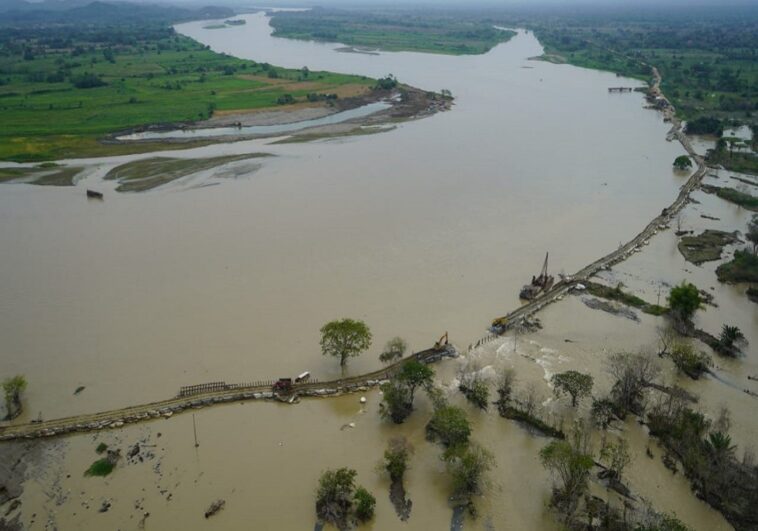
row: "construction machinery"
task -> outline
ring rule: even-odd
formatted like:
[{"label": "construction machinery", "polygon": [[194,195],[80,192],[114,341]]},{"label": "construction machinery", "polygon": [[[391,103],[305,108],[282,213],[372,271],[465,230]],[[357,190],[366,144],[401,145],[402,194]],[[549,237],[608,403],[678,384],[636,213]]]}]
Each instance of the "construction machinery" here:
[{"label": "construction machinery", "polygon": [[535,298],[541,293],[550,289],[554,282],[554,277],[548,274],[548,254],[547,252],[542,269],[538,276],[533,276],[530,284],[523,286],[520,293],[520,298],[526,300],[531,300]]}]

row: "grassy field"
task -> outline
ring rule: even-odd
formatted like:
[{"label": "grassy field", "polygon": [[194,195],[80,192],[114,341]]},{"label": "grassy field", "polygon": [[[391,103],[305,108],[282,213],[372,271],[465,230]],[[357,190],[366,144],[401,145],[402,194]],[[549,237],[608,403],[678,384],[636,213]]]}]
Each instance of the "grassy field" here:
[{"label": "grassy field", "polygon": [[[218,54],[190,39],[176,34],[168,27],[148,31],[135,29],[124,38],[130,44],[104,42],[96,32],[81,33],[73,29],[61,38],[49,39],[30,31],[17,35],[10,34],[0,39],[0,112],[3,118],[0,133],[0,160],[41,161],[67,157],[124,154],[160,146],[121,146],[100,144],[96,139],[116,131],[153,124],[203,120],[219,112],[279,107],[284,98],[288,103],[307,102],[309,95],[353,95],[369,91],[376,81],[363,77],[302,70],[288,70]],[[181,147],[193,147],[200,142]]]},{"label": "grassy field", "polygon": [[663,77],[661,88],[675,106],[680,117],[688,120],[700,117],[711,117],[724,121],[753,124],[758,107],[758,14],[753,7],[739,10],[722,10],[714,8],[624,9],[593,12],[579,10],[556,13],[552,16],[532,13],[506,17],[511,24],[519,24],[533,29],[545,48],[548,60],[615,72],[630,77],[645,80],[650,78],[650,70],[646,65],[655,65]]},{"label": "grassy field", "polygon": [[457,55],[485,53],[497,44],[508,40],[516,33],[495,29],[492,24],[483,20],[473,19],[463,13],[419,12],[408,10],[353,11],[330,9],[314,9],[306,12],[279,12],[274,14],[270,24],[276,29],[274,35],[294,39],[336,42],[354,46],[393,51],[414,51]]}]

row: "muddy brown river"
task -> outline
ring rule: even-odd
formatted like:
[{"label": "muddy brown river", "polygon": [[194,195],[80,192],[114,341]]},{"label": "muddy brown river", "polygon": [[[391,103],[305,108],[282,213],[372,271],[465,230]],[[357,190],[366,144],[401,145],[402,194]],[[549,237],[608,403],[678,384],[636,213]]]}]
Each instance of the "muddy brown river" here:
[{"label": "muddy brown river", "polygon": [[[25,420],[102,410],[174,396],[180,386],[219,380],[234,382],[274,378],[308,370],[322,380],[340,376],[339,364],[320,355],[317,330],[325,321],[347,316],[366,320],[374,333],[374,346],[348,366],[348,375],[376,368],[382,343],[399,334],[416,350],[426,348],[446,330],[461,350],[485,334],[489,321],[518,305],[518,288],[537,272],[547,250],[552,272],[573,272],[632,237],[674,197],[686,177],[672,172],[671,163],[684,149],[664,140],[668,127],[654,111],[644,109],[641,94],[608,95],[607,88],[621,82],[612,74],[528,60],[543,50],[533,35],[523,32],[484,55],[456,57],[410,53],[352,54],[334,51],[340,46],[272,38],[265,14],[246,15],[247,25],[206,31],[207,21],[178,26],[177,30],[221,52],[283,66],[381,76],[392,73],[405,83],[428,90],[450,89],[456,98],[453,109],[382,134],[303,144],[270,145],[271,139],[222,144],[162,156],[201,157],[264,151],[276,155],[255,166],[241,164],[226,179],[207,171],[145,193],[118,193],[101,177],[116,165],[150,155],[82,160],[86,177],[69,189],[6,184],[0,188],[0,374],[26,374]],[[44,529],[50,520],[61,529],[205,529],[204,511],[214,499],[225,498],[227,507],[213,519],[213,529],[308,529],[314,525],[313,494],[319,473],[328,467],[349,466],[358,470],[358,480],[377,495],[377,516],[370,529],[394,529],[401,526],[386,495],[390,482],[374,470],[389,437],[404,433],[417,447],[406,485],[413,507],[407,529],[446,529],[450,526],[449,487],[439,449],[422,438],[431,407],[423,398],[408,423],[394,427],[378,419],[379,392],[370,392],[363,407],[355,395],[288,406],[263,403],[214,407],[194,414],[200,446],[193,447],[193,414],[104,433],[46,441],[48,461],[33,468],[23,496],[23,520],[29,529]],[[518,339],[504,338],[472,353],[482,365],[514,365],[521,381],[539,383],[547,405],[550,393],[544,381],[557,369],[582,368],[608,388],[601,361],[611,351],[653,345],[661,321],[644,315],[640,324],[588,309],[574,296],[543,313],[544,331]],[[493,414],[470,410],[476,439],[494,452],[498,461],[476,520],[466,519],[465,529],[552,529],[558,527],[547,507],[551,482],[536,454],[546,441]],[[718,286],[711,265],[700,268],[682,262],[670,231],[656,237],[646,251],[606,273],[654,300],[660,282],[676,283],[693,270],[703,286],[714,286],[720,306],[700,316],[714,334],[728,316],[758,346],[756,311],[736,288]],[[632,421],[622,428],[636,450],[630,480],[634,490],[697,529],[730,529],[722,517],[695,498],[684,479],[644,455],[648,437]],[[757,437],[752,398],[742,392],[747,374],[758,372],[753,349],[746,360],[723,368],[732,386],[708,380],[691,384],[711,412],[728,403],[740,448]],[[121,467],[106,479],[82,477],[100,440],[125,448],[143,438],[156,457]],[[702,202],[682,213],[692,225],[707,226],[700,209],[742,228],[748,214],[702,193]],[[440,383],[452,389],[463,359],[437,365]],[[106,193],[104,202],[87,202],[83,190],[95,186]],[[97,513],[103,498],[113,501],[109,512]]]}]

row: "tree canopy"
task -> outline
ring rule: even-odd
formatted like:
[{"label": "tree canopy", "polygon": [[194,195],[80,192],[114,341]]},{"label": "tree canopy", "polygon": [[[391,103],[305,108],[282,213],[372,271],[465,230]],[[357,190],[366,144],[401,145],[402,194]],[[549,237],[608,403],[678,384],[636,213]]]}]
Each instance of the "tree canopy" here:
[{"label": "tree canopy", "polygon": [[579,399],[590,395],[593,385],[593,376],[581,373],[577,371],[571,370],[553,375],[551,380],[554,386],[554,392],[558,397],[562,394],[567,394],[571,396],[572,402],[572,407],[576,407]]},{"label": "tree canopy", "polygon": [[407,343],[401,337],[394,337],[388,341],[379,357],[380,361],[384,363],[390,363],[401,359],[407,350]]},{"label": "tree canopy", "polygon": [[330,355],[340,358],[340,365],[345,366],[348,358],[357,356],[362,352],[369,348],[371,344],[372,336],[369,328],[363,321],[346,318],[346,319],[332,321],[326,324],[320,329],[321,335],[321,339],[320,343],[323,355]]},{"label": "tree canopy", "polygon": [[690,320],[701,304],[701,298],[696,286],[683,280],[680,285],[673,287],[670,292],[668,299],[669,305],[674,314],[686,322]]},{"label": "tree canopy", "polygon": [[681,155],[676,158],[673,163],[674,168],[681,170],[686,170],[692,167],[692,163],[689,157],[685,155]]},{"label": "tree canopy", "polygon": [[12,418],[21,412],[21,395],[27,386],[27,381],[23,375],[16,375],[3,381],[2,386],[5,398],[7,415],[7,418]]},{"label": "tree canopy", "polygon": [[439,440],[444,445],[448,447],[455,447],[460,445],[464,445],[468,442],[471,430],[468,420],[463,410],[455,406],[448,405],[444,405],[436,409],[432,417],[426,427],[427,438],[431,440]]}]

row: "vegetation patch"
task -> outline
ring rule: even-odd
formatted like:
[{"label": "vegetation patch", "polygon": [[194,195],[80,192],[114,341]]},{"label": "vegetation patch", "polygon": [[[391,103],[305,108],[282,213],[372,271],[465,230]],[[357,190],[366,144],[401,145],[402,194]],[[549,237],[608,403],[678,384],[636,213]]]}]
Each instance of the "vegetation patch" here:
[{"label": "vegetation patch", "polygon": [[[309,103],[308,94],[332,94],[347,86],[370,92],[376,81],[365,77],[299,69],[286,69],[220,54],[193,40],[175,33],[169,22],[153,22],[147,18],[138,25],[125,24],[118,18],[106,19],[92,26],[69,24],[49,26],[38,25],[4,28],[0,32],[0,109],[3,115],[3,126],[0,132],[0,160],[27,162],[73,157],[126,154],[159,148],[159,143],[134,147],[99,144],[98,139],[112,132],[158,124],[190,123],[210,118],[217,111],[242,111],[276,107],[279,100],[288,94],[293,102]],[[136,12],[148,8],[129,6]]]},{"label": "vegetation patch", "polygon": [[709,229],[697,236],[685,236],[681,238],[678,244],[678,249],[687,261],[697,265],[709,261],[720,260],[724,246],[740,242],[735,233],[730,233],[722,231]]},{"label": "vegetation patch", "polygon": [[644,313],[657,316],[663,315],[668,312],[668,308],[655,304],[651,304],[632,294],[623,291],[620,284],[614,288],[590,281],[585,283],[588,293],[597,297],[620,302],[628,306],[640,309]]},{"label": "vegetation patch", "polygon": [[459,55],[485,53],[497,44],[508,41],[516,32],[496,29],[491,22],[462,12],[438,12],[386,9],[379,12],[356,11],[331,9],[313,9],[300,12],[276,12],[271,20],[275,36],[297,39],[344,43],[348,45],[393,51],[413,51]]},{"label": "vegetation patch", "polygon": [[268,154],[257,153],[248,155],[223,156],[203,159],[182,159],[163,157],[156,157],[127,163],[112,169],[106,174],[105,179],[110,180],[116,180],[120,183],[116,190],[120,192],[136,192],[149,190],[170,182],[198,172],[204,171],[233,162],[268,156]]},{"label": "vegetation patch", "polygon": [[0,183],[24,183],[45,186],[73,186],[75,182],[75,177],[81,172],[82,168],[78,167],[51,167],[26,168],[4,168],[0,169]]},{"label": "vegetation patch", "polygon": [[708,150],[706,159],[709,164],[714,165],[719,165],[730,171],[748,174],[758,175],[758,155],[751,153],[732,152],[713,150]]},{"label": "vegetation patch", "polygon": [[312,133],[296,134],[280,140],[271,143],[272,145],[283,144],[302,143],[320,140],[326,140],[346,137],[372,135],[391,131],[395,129],[395,125],[388,127],[357,127],[349,131],[334,133]]},{"label": "vegetation patch", "polygon": [[720,265],[716,270],[719,281],[731,283],[744,282],[758,282],[758,255],[751,253],[746,250],[737,250],[732,261]]},{"label": "vegetation patch", "polygon": [[106,457],[97,460],[89,467],[85,473],[86,476],[99,476],[101,477],[109,475],[115,467],[116,463],[111,460],[110,458]]}]

